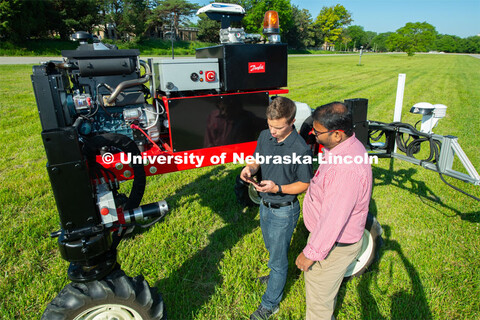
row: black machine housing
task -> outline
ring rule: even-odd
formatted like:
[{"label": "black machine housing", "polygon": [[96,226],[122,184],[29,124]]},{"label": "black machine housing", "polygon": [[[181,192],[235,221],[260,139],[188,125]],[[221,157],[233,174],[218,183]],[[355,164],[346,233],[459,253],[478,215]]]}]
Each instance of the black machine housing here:
[{"label": "black machine housing", "polygon": [[[32,81],[42,127],[42,136],[48,161],[47,168],[60,217],[61,230],[51,235],[58,237],[59,248],[63,258],[71,263],[68,274],[73,281],[83,282],[101,278],[109,273],[116,265],[116,246],[119,242],[111,231],[120,228],[116,209],[120,208],[126,211],[139,207],[145,186],[145,173],[142,166],[133,166],[135,181],[129,198],[118,193],[118,182],[113,174],[96,163],[95,158],[99,153],[124,151],[138,154],[149,142],[144,133],[134,128],[142,128],[154,140],[159,140],[161,128],[159,118],[154,115],[155,109],[148,101],[151,92],[144,85],[150,77],[150,67],[139,59],[139,50],[120,50],[97,43],[89,44],[83,41],[77,50],[63,51],[64,61],[50,61],[33,68]],[[145,74],[141,76],[141,65],[145,70]]]},{"label": "black machine housing", "polygon": [[222,90],[227,91],[269,89],[283,87],[287,87],[287,44],[223,44],[221,45],[198,49],[196,51],[196,58],[218,58],[220,67]]},{"label": "black machine housing", "polygon": [[[110,273],[116,265],[116,246],[131,224],[124,222],[160,216],[166,212],[166,205],[140,206],[146,182],[146,174],[142,164],[130,165],[134,181],[129,197],[119,193],[117,176],[97,162],[97,156],[108,153],[124,152],[138,155],[159,145],[163,152],[194,150],[255,141],[260,131],[266,128],[265,110],[269,103],[269,90],[279,89],[287,84],[287,46],[282,44],[228,44],[197,50],[198,66],[202,65],[203,58],[218,58],[218,80],[221,84],[219,90],[162,92],[148,81],[160,79],[151,59],[147,62],[140,60],[138,50],[121,50],[97,41],[86,43],[91,37],[82,31],[72,37],[80,41],[79,49],[62,51],[63,60],[46,62],[33,68],[32,81],[42,128],[42,136],[48,161],[47,168],[60,217],[61,230],[51,235],[57,237],[62,257],[71,263],[68,274],[72,281],[83,282],[100,279]],[[179,78],[187,88],[193,80],[189,71]],[[228,134],[209,130],[220,125],[228,125]]]}]

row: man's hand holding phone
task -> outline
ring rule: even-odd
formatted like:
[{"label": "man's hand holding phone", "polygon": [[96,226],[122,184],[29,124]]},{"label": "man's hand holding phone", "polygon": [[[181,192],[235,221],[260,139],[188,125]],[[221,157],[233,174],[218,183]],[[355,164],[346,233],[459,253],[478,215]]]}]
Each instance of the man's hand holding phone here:
[{"label": "man's hand holding phone", "polygon": [[247,181],[251,183],[255,186],[261,187],[264,186],[251,177],[247,177],[246,180]]}]

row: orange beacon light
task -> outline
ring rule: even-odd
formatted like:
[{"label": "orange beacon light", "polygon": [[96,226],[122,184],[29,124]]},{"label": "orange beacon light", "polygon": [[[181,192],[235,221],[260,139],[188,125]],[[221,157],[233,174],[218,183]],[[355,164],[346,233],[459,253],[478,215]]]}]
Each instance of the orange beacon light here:
[{"label": "orange beacon light", "polygon": [[268,37],[269,42],[278,43],[280,42],[280,35],[278,12],[271,10],[265,13],[263,25],[263,34]]}]

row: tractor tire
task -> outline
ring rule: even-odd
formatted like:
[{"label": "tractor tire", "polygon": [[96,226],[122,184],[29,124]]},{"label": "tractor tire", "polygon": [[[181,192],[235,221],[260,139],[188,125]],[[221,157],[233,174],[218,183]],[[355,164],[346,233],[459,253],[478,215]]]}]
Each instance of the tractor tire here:
[{"label": "tractor tire", "polygon": [[[236,178],[234,189],[237,201],[241,206],[246,207],[254,207],[260,205],[261,198],[259,194],[253,185],[249,183],[242,180],[239,174]],[[261,181],[261,175],[260,170],[255,176],[257,177],[257,181]]]},{"label": "tractor tire", "polygon": [[364,233],[362,237],[363,241],[361,249],[359,253],[355,259],[348,267],[344,277],[345,280],[348,280],[354,277],[358,277],[367,271],[372,264],[378,260],[379,254],[379,250],[383,243],[382,236],[383,231],[381,226],[374,216],[368,213]]},{"label": "tractor tire", "polygon": [[161,320],[166,319],[166,314],[162,296],[152,289],[142,276],[131,278],[127,276],[122,270],[117,270],[102,280],[83,283],[71,283],[67,285],[47,307],[42,316],[41,320],[86,320],[103,319],[134,320]]},{"label": "tractor tire", "polygon": [[302,124],[299,131],[299,135],[304,139],[305,143],[309,146],[312,151],[312,155],[315,157],[319,155],[318,154],[320,150],[320,146],[317,142],[315,136],[309,133],[312,131],[313,125],[313,117],[309,116]]}]

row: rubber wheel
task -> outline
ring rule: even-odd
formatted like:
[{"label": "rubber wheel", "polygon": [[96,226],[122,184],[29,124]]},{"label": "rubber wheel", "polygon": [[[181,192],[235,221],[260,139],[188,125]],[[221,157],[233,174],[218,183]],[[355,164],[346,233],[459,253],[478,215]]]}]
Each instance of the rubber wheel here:
[{"label": "rubber wheel", "polygon": [[381,236],[383,232],[381,226],[374,216],[369,213],[367,216],[367,219],[363,236],[363,241],[361,249],[355,260],[348,266],[347,271],[344,277],[347,280],[353,277],[358,277],[365,273],[374,262],[377,261],[379,256],[378,251],[382,245],[383,241]]},{"label": "rubber wheel", "polygon": [[[259,194],[256,190],[254,186],[242,180],[239,174],[236,178],[234,189],[237,201],[241,206],[246,207],[246,206],[250,207],[259,206],[260,204],[261,198]],[[257,181],[261,181],[261,174],[260,169],[255,176]]]},{"label": "rubber wheel", "polygon": [[315,136],[311,134],[310,133],[313,127],[313,118],[314,117],[310,116],[302,123],[300,130],[299,131],[299,135],[305,140],[306,144],[310,146],[312,153],[314,157],[318,155],[320,147],[316,140]]},{"label": "rubber wheel", "polygon": [[69,283],[47,307],[42,316],[41,320],[93,320],[102,319],[133,320],[157,320],[166,319],[166,313],[162,297],[153,289],[149,287],[148,283],[144,280],[143,276],[132,278],[126,276],[124,272],[118,269],[101,281],[93,281],[85,283]]}]

